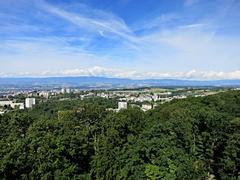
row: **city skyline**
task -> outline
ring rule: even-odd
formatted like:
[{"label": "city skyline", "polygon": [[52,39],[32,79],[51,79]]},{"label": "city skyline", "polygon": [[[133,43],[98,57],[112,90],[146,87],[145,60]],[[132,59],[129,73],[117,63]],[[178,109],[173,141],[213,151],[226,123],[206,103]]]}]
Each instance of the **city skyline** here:
[{"label": "city skyline", "polygon": [[0,1],[0,54],[1,60],[0,77],[23,77],[27,76],[34,77],[69,76],[99,76],[140,79],[149,78],[205,79],[240,79],[240,11],[240,1],[234,0],[176,0],[172,1],[162,0],[139,1],[135,0],[104,1],[90,0],[81,0],[77,1],[69,0],[35,0],[29,1],[25,0],[13,1]]}]

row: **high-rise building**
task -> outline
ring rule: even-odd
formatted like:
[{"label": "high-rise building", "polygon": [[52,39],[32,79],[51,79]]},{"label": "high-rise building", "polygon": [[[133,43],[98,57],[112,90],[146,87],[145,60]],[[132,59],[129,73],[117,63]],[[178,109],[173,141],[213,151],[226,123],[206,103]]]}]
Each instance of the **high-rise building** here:
[{"label": "high-rise building", "polygon": [[26,108],[32,108],[35,104],[35,98],[26,98],[25,100],[25,104]]},{"label": "high-rise building", "polygon": [[65,94],[66,92],[66,88],[62,88],[61,91],[62,94]]},{"label": "high-rise building", "polygon": [[66,91],[66,93],[69,93],[67,94],[71,93],[71,89],[69,88],[67,88]]},{"label": "high-rise building", "polygon": [[125,109],[127,109],[127,102],[118,102],[118,110]]}]

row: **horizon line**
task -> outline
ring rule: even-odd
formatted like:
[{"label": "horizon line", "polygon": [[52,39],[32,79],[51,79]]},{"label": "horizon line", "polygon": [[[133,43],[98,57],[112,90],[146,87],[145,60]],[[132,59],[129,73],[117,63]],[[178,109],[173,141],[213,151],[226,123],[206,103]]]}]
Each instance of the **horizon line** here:
[{"label": "horizon line", "polygon": [[219,79],[203,79],[179,78],[170,77],[148,78],[138,78],[124,77],[120,77],[102,76],[96,76],[86,75],[82,75],[76,76],[78,75],[68,76],[61,76],[55,75],[57,76],[7,76],[1,77],[0,75],[0,79],[35,79],[40,79],[57,78],[98,78],[113,79],[117,79],[134,80],[140,81],[143,80],[170,80],[187,81],[240,81],[240,79],[223,79],[225,78]]}]

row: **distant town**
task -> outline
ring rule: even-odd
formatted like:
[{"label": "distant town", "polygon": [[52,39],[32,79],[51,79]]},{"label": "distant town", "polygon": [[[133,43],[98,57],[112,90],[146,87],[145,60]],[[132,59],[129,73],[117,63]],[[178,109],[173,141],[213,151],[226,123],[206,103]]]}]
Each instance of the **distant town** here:
[{"label": "distant town", "polygon": [[63,88],[58,88],[45,90],[27,89],[28,90],[20,89],[6,89],[0,90],[0,114],[6,113],[10,111],[18,109],[21,110],[32,108],[39,103],[45,102],[51,99],[58,99],[59,101],[75,99],[83,100],[87,98],[93,98],[97,97],[109,99],[115,99],[118,103],[118,108],[109,108],[108,110],[117,112],[122,109],[126,109],[128,107],[140,107],[144,112],[154,108],[157,106],[170,101],[180,99],[184,99],[188,97],[201,97],[211,95],[228,90],[239,90],[240,88],[225,88],[215,87],[195,88],[191,87],[175,88],[149,88],[127,89],[97,90],[84,90],[73,88],[61,87]]}]

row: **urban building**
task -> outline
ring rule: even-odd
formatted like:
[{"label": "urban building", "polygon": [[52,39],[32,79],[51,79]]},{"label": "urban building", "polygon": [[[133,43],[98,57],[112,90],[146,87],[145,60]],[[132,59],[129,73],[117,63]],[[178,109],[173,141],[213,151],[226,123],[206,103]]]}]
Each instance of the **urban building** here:
[{"label": "urban building", "polygon": [[69,88],[67,88],[66,91],[66,93],[69,93],[67,94],[71,93],[71,89]]},{"label": "urban building", "polygon": [[61,91],[62,94],[65,94],[66,92],[66,88],[62,88]]},{"label": "urban building", "polygon": [[11,101],[0,101],[0,106],[6,106],[4,105],[9,106],[10,105],[11,107],[13,102]]},{"label": "urban building", "polygon": [[49,98],[50,94],[50,93],[46,91],[43,91],[39,93],[39,96],[43,97],[47,99]]},{"label": "urban building", "polygon": [[15,108],[24,109],[24,103],[16,103],[12,101],[0,101],[0,105],[1,107],[6,106],[10,106],[11,108]]},{"label": "urban building", "polygon": [[35,98],[26,98],[25,100],[25,104],[26,108],[32,108],[35,104]]},{"label": "urban building", "polygon": [[12,104],[13,108],[17,108],[21,110],[22,110],[26,107],[24,107],[24,103],[14,103]]},{"label": "urban building", "polygon": [[118,110],[125,109],[127,109],[127,102],[118,102]]},{"label": "urban building", "polygon": [[142,110],[144,111],[151,110],[152,109],[152,105],[150,104],[142,104]]}]

